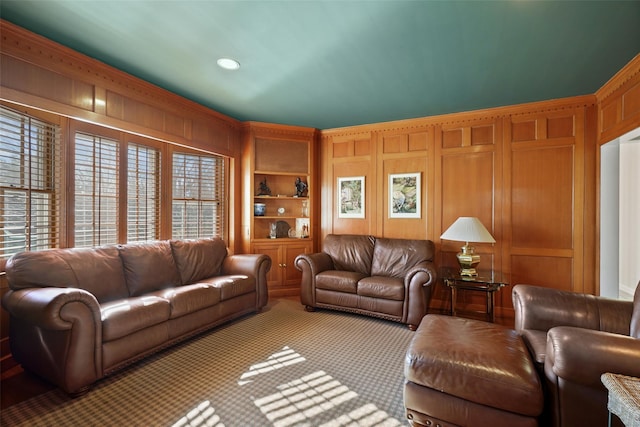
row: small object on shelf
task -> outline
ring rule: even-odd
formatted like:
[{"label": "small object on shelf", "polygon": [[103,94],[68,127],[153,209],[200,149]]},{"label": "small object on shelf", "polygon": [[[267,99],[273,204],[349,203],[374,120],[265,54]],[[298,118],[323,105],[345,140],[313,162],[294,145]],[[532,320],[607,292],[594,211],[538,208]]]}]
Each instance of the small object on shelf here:
[{"label": "small object on shelf", "polygon": [[281,216],[285,214],[285,208],[283,207],[279,207],[277,210],[279,216]]},{"label": "small object on shelf", "polygon": [[266,209],[266,205],[263,203],[254,203],[254,216],[264,216],[265,214]]},{"label": "small object on shelf", "polygon": [[266,176],[263,181],[260,182],[259,187],[259,191],[258,196],[260,196],[264,195],[269,196],[271,195],[271,191],[267,184]]},{"label": "small object on shelf", "polygon": [[302,238],[308,238],[309,236],[309,223],[310,223],[308,218],[297,218],[296,221],[296,233],[297,237]]},{"label": "small object on shelf", "polygon": [[300,177],[297,177],[295,183],[296,193],[296,197],[304,197],[308,189],[308,185],[304,182],[302,181]]},{"label": "small object on shelf", "polygon": [[309,216],[308,203],[309,203],[308,200],[304,200],[302,203],[301,214],[303,217],[307,217]]},{"label": "small object on shelf", "polygon": [[275,223],[271,223],[270,226],[270,231],[269,238],[273,239],[277,238],[277,224]]},{"label": "small object on shelf", "polygon": [[276,237],[279,238],[288,237],[288,233],[291,228],[289,224],[285,221],[280,221],[275,222],[276,226]]}]

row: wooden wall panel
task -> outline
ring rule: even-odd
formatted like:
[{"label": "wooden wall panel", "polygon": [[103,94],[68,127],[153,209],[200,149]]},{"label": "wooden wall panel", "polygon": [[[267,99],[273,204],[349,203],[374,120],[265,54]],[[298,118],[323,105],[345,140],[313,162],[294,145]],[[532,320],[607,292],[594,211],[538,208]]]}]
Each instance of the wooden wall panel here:
[{"label": "wooden wall panel", "polygon": [[469,216],[478,217],[491,232],[493,222],[494,178],[494,152],[480,152],[478,153],[443,155],[442,160],[441,190],[442,194],[441,202],[442,206],[442,233],[460,216]]},{"label": "wooden wall panel", "polygon": [[482,126],[472,126],[470,130],[471,132],[471,146],[486,145],[492,145],[496,143],[495,138],[495,127],[492,125],[486,125]]},{"label": "wooden wall panel", "polygon": [[[585,122],[586,108],[577,107],[572,109],[544,111],[536,114],[512,117],[506,123],[506,134],[512,138],[506,141],[504,223],[506,227],[504,247],[504,269],[510,273],[512,283],[532,283],[554,288],[578,291],[593,289],[593,278],[584,279],[585,255],[593,252],[584,246],[585,242],[592,242],[591,236],[584,236],[584,221],[593,218],[589,213],[594,200],[584,195],[592,181],[585,178],[585,165],[592,156],[585,154]],[[586,231],[593,233],[593,227],[587,227]]]},{"label": "wooden wall panel", "polygon": [[626,91],[622,97],[622,116],[621,118],[623,121],[632,120],[640,113],[640,81],[638,83],[632,86]]},{"label": "wooden wall panel", "polygon": [[[413,128],[379,132],[377,140],[378,152],[377,156],[378,160],[375,171],[376,177],[376,192],[378,196],[376,210],[376,235],[383,237],[414,239],[427,239],[429,235],[428,228],[428,213],[431,203],[431,192],[427,184],[432,181],[429,177],[428,155],[429,147],[433,142],[433,132],[428,128],[419,127]],[[408,173],[420,173],[420,213],[419,218],[401,218],[391,217],[390,183],[390,174],[405,174]]]},{"label": "wooden wall panel", "polygon": [[572,257],[540,256],[515,255],[511,257],[512,273],[511,275],[513,283],[521,283],[547,287],[568,291],[574,291],[572,285],[573,281],[573,266]]},{"label": "wooden wall panel", "polygon": [[573,146],[518,150],[512,152],[512,190],[511,194],[512,234],[512,248],[552,248],[571,249],[573,245],[573,214],[574,164]]},{"label": "wooden wall panel", "polygon": [[[372,133],[368,131],[362,132],[339,132],[322,135],[320,146],[321,170],[320,182],[321,188],[320,232],[319,247],[327,234],[375,234],[375,224],[373,220],[378,196],[376,188],[377,184],[373,171],[375,167],[375,154]],[[338,178],[355,177],[363,176],[365,180],[365,218],[338,218]]]},{"label": "wooden wall panel", "polygon": [[638,54],[602,87],[595,93],[598,107],[598,117],[597,140],[598,146],[611,141],[640,126],[640,54]]},{"label": "wooden wall panel", "polygon": [[94,111],[94,85],[52,71],[7,55],[3,53],[0,58],[2,81],[2,86],[81,109],[88,111]]}]

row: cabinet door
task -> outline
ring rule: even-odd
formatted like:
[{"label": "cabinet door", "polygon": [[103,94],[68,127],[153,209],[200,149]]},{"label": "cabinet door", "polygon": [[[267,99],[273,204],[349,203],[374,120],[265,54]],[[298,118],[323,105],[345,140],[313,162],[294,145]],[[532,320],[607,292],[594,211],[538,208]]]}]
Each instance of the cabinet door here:
[{"label": "cabinet door", "polygon": [[282,255],[282,248],[280,244],[271,244],[268,243],[264,244],[255,244],[254,246],[253,253],[256,253],[268,255],[272,261],[272,265],[270,270],[267,274],[267,286],[270,294],[272,289],[275,289],[282,285],[283,280]]},{"label": "cabinet door", "polygon": [[299,254],[308,253],[311,251],[311,243],[306,241],[298,243],[290,243],[283,246],[284,274],[284,287],[292,292],[296,295],[300,295],[300,286],[302,273],[295,267],[294,263],[295,259]]}]

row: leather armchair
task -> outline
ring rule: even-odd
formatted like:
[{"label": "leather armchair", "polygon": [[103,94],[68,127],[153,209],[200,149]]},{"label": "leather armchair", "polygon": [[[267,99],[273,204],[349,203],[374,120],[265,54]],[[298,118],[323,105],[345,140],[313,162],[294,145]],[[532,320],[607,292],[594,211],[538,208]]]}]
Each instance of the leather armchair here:
[{"label": "leather armchair", "polygon": [[609,372],[640,377],[640,286],[639,282],[633,301],[624,301],[529,285],[515,285],[512,294],[515,313],[515,328],[523,337],[544,381],[546,398],[546,414],[552,426],[607,425],[607,392],[600,379],[602,373]]}]

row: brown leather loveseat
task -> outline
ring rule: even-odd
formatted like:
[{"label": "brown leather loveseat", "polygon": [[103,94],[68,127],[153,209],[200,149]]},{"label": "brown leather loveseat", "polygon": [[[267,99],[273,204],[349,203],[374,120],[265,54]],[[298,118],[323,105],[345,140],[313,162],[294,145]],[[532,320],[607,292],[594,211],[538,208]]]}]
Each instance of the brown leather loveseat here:
[{"label": "brown leather loveseat", "polygon": [[57,249],[17,254],[7,261],[6,271],[10,289],[1,301],[10,315],[10,343],[13,356],[24,368],[50,381],[72,395],[86,392],[92,383],[132,362],[180,340],[245,314],[258,311],[267,304],[266,274],[271,267],[271,259],[264,255],[228,255],[225,243],[219,239],[161,241],[86,249]]},{"label": "brown leather loveseat", "polygon": [[624,301],[530,285],[515,285],[512,294],[515,313],[515,328],[521,334],[531,353],[545,386],[547,421],[543,424],[556,427],[591,426],[607,425],[608,414],[607,407],[608,393],[601,381],[601,374],[608,372],[640,378],[640,282],[635,292],[634,302]]},{"label": "brown leather loveseat", "polygon": [[339,235],[331,234],[326,236],[323,245],[323,252],[299,255],[295,261],[296,268],[302,272],[301,293],[301,302],[310,311],[316,308],[334,309],[368,315],[407,324],[411,329],[415,329],[427,312],[431,298],[433,287],[437,279],[435,266],[433,262],[435,250],[433,242],[429,240],[417,240],[382,238],[366,235]]}]

